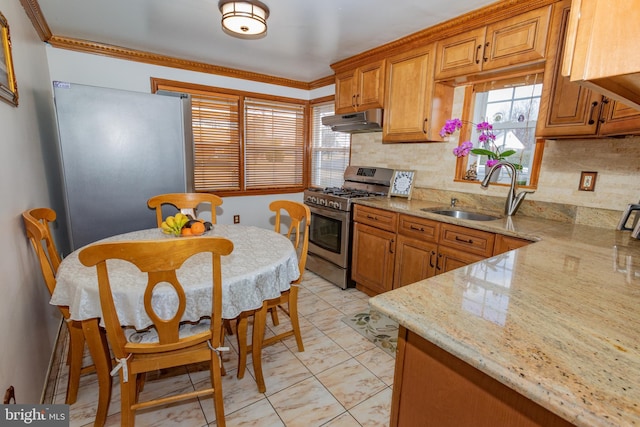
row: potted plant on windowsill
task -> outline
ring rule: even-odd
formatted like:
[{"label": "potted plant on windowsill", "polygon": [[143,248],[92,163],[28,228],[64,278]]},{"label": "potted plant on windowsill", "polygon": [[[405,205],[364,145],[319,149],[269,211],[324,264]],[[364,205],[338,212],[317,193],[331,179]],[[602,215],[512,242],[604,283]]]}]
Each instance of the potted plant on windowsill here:
[{"label": "potted plant on windowsill", "polygon": [[[509,161],[508,158],[516,154],[516,151],[496,144],[496,136],[493,130],[493,126],[486,121],[477,124],[466,122],[474,125],[479,134],[478,139],[479,147],[474,147],[472,140],[465,141],[453,149],[453,154],[457,157],[465,157],[471,153],[478,156],[486,156],[485,170],[487,171],[498,162],[502,160]],[[454,118],[446,121],[440,132],[440,136],[444,138],[453,134],[461,129],[463,121],[458,118]],[[514,166],[518,170],[522,170],[521,164],[510,161]],[[495,173],[495,181],[499,178]]]}]

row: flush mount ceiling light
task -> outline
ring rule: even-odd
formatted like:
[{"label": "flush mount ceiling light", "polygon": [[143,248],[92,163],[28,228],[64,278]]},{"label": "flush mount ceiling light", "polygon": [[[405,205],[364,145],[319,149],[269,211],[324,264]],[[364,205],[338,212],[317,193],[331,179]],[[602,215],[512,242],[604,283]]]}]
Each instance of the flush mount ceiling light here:
[{"label": "flush mount ceiling light", "polygon": [[224,32],[235,37],[250,39],[254,39],[264,37],[267,31],[266,19],[270,16],[268,7],[259,1],[253,0],[235,1],[221,0],[218,5],[222,15],[222,27]]}]

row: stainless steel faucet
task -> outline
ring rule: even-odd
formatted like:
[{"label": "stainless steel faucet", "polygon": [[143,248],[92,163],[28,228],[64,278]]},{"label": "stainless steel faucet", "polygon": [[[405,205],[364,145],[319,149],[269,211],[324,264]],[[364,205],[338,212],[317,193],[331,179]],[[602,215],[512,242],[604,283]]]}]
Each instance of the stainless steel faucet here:
[{"label": "stainless steel faucet", "polygon": [[491,176],[501,167],[505,167],[511,170],[511,183],[508,195],[507,196],[505,206],[505,214],[509,216],[515,215],[520,205],[528,193],[534,193],[534,191],[525,190],[516,195],[516,179],[517,171],[515,166],[511,163],[505,160],[501,160],[491,168],[482,181],[481,186],[485,188],[489,185]]}]

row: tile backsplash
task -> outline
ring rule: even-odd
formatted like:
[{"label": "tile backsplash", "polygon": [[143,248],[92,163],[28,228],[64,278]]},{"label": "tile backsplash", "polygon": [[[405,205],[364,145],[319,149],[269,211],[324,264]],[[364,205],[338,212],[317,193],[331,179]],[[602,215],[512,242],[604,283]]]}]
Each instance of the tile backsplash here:
[{"label": "tile backsplash", "polygon": [[[529,216],[540,216],[556,220],[614,228],[627,204],[640,202],[640,136],[634,137],[562,141],[546,140],[538,186],[534,194],[528,194],[518,213]],[[452,196],[458,198],[462,204],[494,211],[503,210],[507,189],[503,186],[491,186],[483,190],[478,183],[454,182],[455,158],[451,153],[457,142],[428,143],[382,144],[382,133],[352,134],[351,164],[417,170],[413,198],[440,201],[447,204]],[[581,171],[598,171],[595,191],[587,192],[578,190]]]}]

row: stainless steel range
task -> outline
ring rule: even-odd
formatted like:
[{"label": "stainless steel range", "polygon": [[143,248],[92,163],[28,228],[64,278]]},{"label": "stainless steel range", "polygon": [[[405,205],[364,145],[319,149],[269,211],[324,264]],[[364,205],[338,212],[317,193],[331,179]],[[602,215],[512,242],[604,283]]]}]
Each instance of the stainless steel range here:
[{"label": "stainless steel range", "polygon": [[307,263],[306,268],[344,289],[355,286],[351,276],[351,245],[352,223],[351,216],[352,202],[355,198],[370,197],[387,197],[394,170],[386,168],[348,166],[344,174],[344,182],[342,187],[310,188],[304,191],[304,202],[310,209],[312,215]]}]

